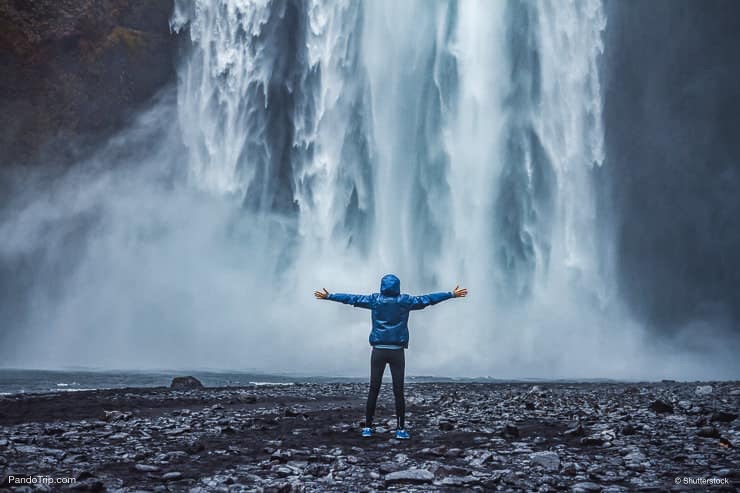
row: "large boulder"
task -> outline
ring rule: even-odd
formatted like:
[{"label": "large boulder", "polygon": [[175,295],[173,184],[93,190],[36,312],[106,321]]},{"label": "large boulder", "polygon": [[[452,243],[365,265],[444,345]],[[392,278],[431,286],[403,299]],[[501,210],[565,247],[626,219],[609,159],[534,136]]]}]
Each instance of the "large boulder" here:
[{"label": "large boulder", "polygon": [[186,390],[203,389],[204,387],[199,380],[192,376],[184,376],[180,377],[174,377],[170,385],[170,389],[181,390]]}]

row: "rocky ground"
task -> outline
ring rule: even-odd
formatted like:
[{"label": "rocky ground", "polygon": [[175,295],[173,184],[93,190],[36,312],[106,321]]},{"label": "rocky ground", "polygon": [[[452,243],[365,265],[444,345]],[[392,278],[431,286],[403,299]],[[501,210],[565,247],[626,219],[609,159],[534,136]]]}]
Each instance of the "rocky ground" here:
[{"label": "rocky ground", "polygon": [[[0,471],[5,479],[0,489],[55,491],[69,489],[68,485],[21,487],[9,481],[9,476],[75,477],[75,490],[102,491],[359,491],[382,490],[425,491],[479,490],[576,491],[736,491],[740,485],[739,466],[740,423],[737,419],[740,382],[702,384],[665,382],[641,384],[583,383],[556,383],[528,384],[420,383],[407,385],[411,441],[399,442],[391,434],[392,398],[387,384],[382,391],[377,436],[366,440],[359,436],[366,384],[309,384],[232,388],[180,389],[130,389],[0,397]],[[715,477],[722,485],[685,484]]]}]

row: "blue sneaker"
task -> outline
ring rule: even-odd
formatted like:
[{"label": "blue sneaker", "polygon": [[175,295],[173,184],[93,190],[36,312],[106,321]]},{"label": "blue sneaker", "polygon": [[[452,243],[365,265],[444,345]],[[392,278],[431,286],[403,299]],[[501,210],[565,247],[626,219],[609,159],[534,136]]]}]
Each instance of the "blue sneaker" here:
[{"label": "blue sneaker", "polygon": [[404,429],[398,429],[396,432],[396,436],[395,434],[396,439],[405,440],[410,439],[410,436],[408,432]]},{"label": "blue sneaker", "polygon": [[362,437],[366,437],[365,438],[374,436],[373,435],[373,433],[372,428],[368,427],[366,427],[362,429]]}]

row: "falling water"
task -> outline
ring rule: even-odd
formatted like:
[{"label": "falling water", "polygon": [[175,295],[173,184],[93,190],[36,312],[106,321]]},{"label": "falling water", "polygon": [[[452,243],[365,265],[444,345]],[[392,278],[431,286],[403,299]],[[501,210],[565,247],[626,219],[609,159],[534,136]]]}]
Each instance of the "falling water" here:
[{"label": "falling water", "polygon": [[189,29],[192,50],[180,69],[179,112],[193,184],[218,193],[235,193],[257,213],[297,216],[302,248],[331,248],[333,256],[359,250],[377,266],[398,269],[403,276],[431,286],[440,278],[468,277],[482,270],[500,284],[500,292],[525,298],[552,268],[568,267],[585,276],[596,276],[598,254],[593,241],[594,202],[589,184],[589,168],[604,161],[597,63],[605,23],[600,2],[582,2],[556,7],[550,3],[392,2],[179,2],[172,21],[174,30]]},{"label": "falling water", "polygon": [[[181,68],[178,103],[193,184],[220,194],[236,193],[269,237],[267,222],[279,220],[297,224],[290,254],[280,257],[292,281],[290,287],[274,287],[292,299],[300,299],[319,281],[336,290],[369,291],[386,270],[398,273],[409,290],[449,289],[459,280],[480,297],[466,306],[446,307],[446,314],[419,317],[426,329],[415,338],[444,338],[449,324],[456,324],[459,337],[473,339],[506,318],[499,315],[541,310],[538,299],[552,300],[552,292],[572,294],[568,302],[583,304],[582,310],[598,310],[593,297],[605,303],[590,170],[603,162],[601,107],[597,67],[605,21],[599,1],[555,5],[547,2],[194,2],[179,2],[172,22],[175,30],[189,29],[192,48]],[[425,344],[440,349],[434,360],[458,357],[449,340]],[[539,326],[531,336],[535,341],[544,328]]]}]

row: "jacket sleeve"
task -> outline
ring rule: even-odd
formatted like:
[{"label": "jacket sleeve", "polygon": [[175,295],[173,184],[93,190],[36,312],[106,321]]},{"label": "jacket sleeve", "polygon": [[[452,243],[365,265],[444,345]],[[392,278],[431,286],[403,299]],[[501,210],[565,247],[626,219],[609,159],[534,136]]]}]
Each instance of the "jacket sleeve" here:
[{"label": "jacket sleeve", "polygon": [[331,293],[327,299],[333,301],[340,302],[345,304],[349,304],[359,308],[364,308],[371,309],[373,304],[373,299],[372,295],[363,295],[339,293]]},{"label": "jacket sleeve", "polygon": [[430,305],[434,305],[443,301],[453,298],[454,296],[452,292],[440,292],[417,296],[408,296],[408,301],[410,306],[410,310],[420,310]]}]

